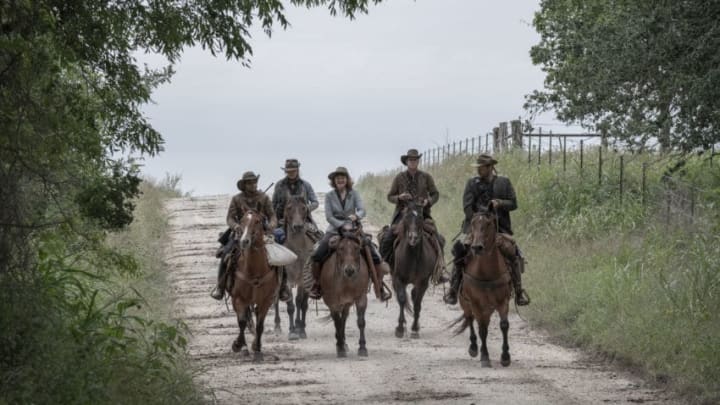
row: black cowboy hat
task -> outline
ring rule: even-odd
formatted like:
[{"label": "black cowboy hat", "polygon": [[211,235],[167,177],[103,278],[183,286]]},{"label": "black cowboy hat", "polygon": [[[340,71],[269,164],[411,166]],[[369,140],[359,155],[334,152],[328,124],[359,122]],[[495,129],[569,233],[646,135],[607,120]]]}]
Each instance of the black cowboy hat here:
[{"label": "black cowboy hat", "polygon": [[339,166],[332,172],[328,175],[328,179],[332,181],[336,175],[343,175],[349,178],[349,173],[347,169],[345,167]]},{"label": "black cowboy hat", "polygon": [[246,181],[258,181],[260,177],[260,175],[255,173],[251,171],[244,172],[241,179],[237,181],[236,185],[238,189],[242,191],[243,190],[243,186]]},{"label": "black cowboy hat", "polygon": [[477,159],[475,163],[471,164],[472,167],[479,167],[483,166],[494,165],[498,163],[498,162],[492,155],[488,154],[480,154]]},{"label": "black cowboy hat", "polygon": [[415,158],[419,159],[423,156],[415,149],[409,149],[407,153],[408,154],[402,155],[400,159],[403,165],[407,165],[407,160],[410,158]]},{"label": "black cowboy hat", "polygon": [[286,159],[285,164],[286,165],[282,168],[280,168],[286,172],[290,170],[295,170],[299,169],[300,165],[300,164],[297,159]]}]

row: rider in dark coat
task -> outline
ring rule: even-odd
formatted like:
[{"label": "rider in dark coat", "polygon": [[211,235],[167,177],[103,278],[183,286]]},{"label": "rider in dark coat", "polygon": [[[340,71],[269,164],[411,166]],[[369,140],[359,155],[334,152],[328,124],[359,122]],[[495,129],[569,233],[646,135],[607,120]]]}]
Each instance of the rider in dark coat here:
[{"label": "rider in dark coat", "polygon": [[501,246],[500,250],[510,264],[510,271],[515,291],[516,305],[529,305],[529,298],[522,286],[521,277],[524,270],[524,259],[515,241],[510,235],[513,235],[509,213],[517,208],[517,202],[515,192],[510,180],[506,177],[496,175],[495,168],[497,161],[490,154],[481,154],[472,166],[477,168],[478,176],[472,178],[467,181],[463,196],[463,205],[465,216],[462,229],[462,234],[453,247],[454,267],[451,279],[451,286],[444,300],[449,304],[457,304],[457,293],[462,279],[469,243],[468,236],[471,219],[476,212],[487,208],[491,203],[498,216],[498,242]]},{"label": "rider in dark coat", "polygon": [[[253,208],[264,215],[268,222],[264,225],[267,231],[274,229],[277,223],[277,219],[268,196],[264,193],[257,190],[257,184],[260,176],[248,170],[237,183],[237,187],[241,192],[233,196],[227,214],[226,221],[229,229],[219,241],[224,245],[218,253],[221,260],[219,267],[217,285],[210,296],[215,299],[220,300],[224,297],[227,264],[234,241],[233,232],[237,232],[240,225],[239,222],[245,213],[245,207]],[[281,283],[279,296],[280,300],[288,301],[291,297],[283,267],[277,267],[278,277]]]},{"label": "rider in dark coat", "polygon": [[[400,219],[400,213],[408,201],[413,200],[418,204],[423,207],[423,216],[427,219],[431,219],[431,206],[435,204],[439,198],[439,193],[436,187],[433,177],[428,173],[418,169],[419,162],[422,155],[415,149],[410,149],[407,153],[400,158],[402,164],[407,166],[407,170],[404,171],[395,176],[387,196],[388,201],[396,205],[391,223],[391,226],[397,223]],[[396,236],[388,229],[383,232],[380,247],[380,253],[384,260],[391,264],[391,257]],[[445,242],[437,235],[440,245]]]},{"label": "rider in dark coat", "polygon": [[285,237],[284,232],[284,213],[288,196],[304,196],[308,211],[307,225],[308,235],[314,241],[319,240],[322,236],[322,232],[318,230],[317,226],[312,218],[311,212],[318,208],[319,202],[317,197],[310,183],[300,178],[299,170],[300,164],[297,159],[287,159],[283,169],[286,173],[286,177],[278,181],[275,187],[272,199],[273,208],[278,218],[278,227],[275,231],[276,242],[283,243]]}]

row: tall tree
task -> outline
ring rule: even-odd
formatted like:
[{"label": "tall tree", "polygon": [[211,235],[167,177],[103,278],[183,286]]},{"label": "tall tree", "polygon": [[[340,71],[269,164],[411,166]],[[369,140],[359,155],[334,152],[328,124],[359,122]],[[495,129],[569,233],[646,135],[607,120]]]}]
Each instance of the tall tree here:
[{"label": "tall tree", "polygon": [[[171,77],[172,67],[186,47],[197,46],[247,64],[252,53],[249,30],[253,24],[260,25],[269,36],[276,25],[285,28],[288,24],[281,0],[199,0],[191,1],[157,0],[104,1],[98,0],[8,0],[0,3],[0,202],[0,273],[8,269],[17,251],[36,230],[60,225],[73,226],[76,221],[91,221],[106,229],[121,228],[132,220],[130,200],[138,194],[138,171],[132,160],[133,156],[158,154],[163,148],[163,138],[150,124],[139,108],[149,100],[153,88]],[[351,18],[367,11],[368,4],[381,0],[290,0],[293,5],[312,7],[326,5],[332,14],[341,14]],[[168,59],[168,68],[152,70],[139,66],[133,55],[145,51],[159,53]]]},{"label": "tall tree", "polygon": [[720,75],[720,2],[704,0],[600,0],[594,1],[572,0],[543,0],[533,22],[541,40],[530,51],[533,63],[541,66],[546,75],[544,90],[535,90],[527,98],[526,107],[533,112],[555,110],[560,120],[599,130],[628,143],[644,145],[655,139],[664,147],[687,151],[697,148],[707,149],[720,140]]}]

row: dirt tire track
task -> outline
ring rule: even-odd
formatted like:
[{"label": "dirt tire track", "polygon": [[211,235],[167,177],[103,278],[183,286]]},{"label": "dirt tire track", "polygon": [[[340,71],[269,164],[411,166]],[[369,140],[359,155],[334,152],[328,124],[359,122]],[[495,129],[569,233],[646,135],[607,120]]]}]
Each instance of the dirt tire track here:
[{"label": "dirt tire track", "polygon": [[[670,394],[654,388],[630,374],[590,360],[578,350],[571,350],[550,343],[543,333],[533,330],[515,314],[510,318],[510,349],[512,364],[507,368],[500,367],[501,336],[496,315],[492,319],[488,344],[493,367],[482,369],[478,358],[468,357],[469,335],[453,336],[446,326],[461,313],[459,309],[442,303],[442,289],[428,289],[421,316],[420,339],[396,338],[394,334],[398,313],[397,304],[393,299],[388,307],[369,296],[366,333],[369,358],[361,358],[356,355],[358,334],[355,315],[351,312],[347,332],[350,349],[348,358],[336,359],[333,324],[319,321],[313,301],[308,315],[307,340],[288,342],[285,306],[281,305],[283,331],[279,335],[273,332],[273,311],[268,314],[263,341],[266,362],[258,364],[229,348],[239,332],[234,314],[226,305],[210,298],[209,293],[215,281],[218,260],[214,258],[218,233],[225,229],[225,216],[231,195],[171,199],[165,204],[170,216],[170,246],[165,254],[175,297],[175,316],[188,324],[193,334],[189,346],[191,357],[204,369],[198,381],[211,388],[219,403],[235,404],[262,403],[304,404],[319,403],[368,403],[519,404],[580,404],[635,403],[666,404],[679,402]],[[322,205],[313,215],[323,227],[325,223]],[[323,303],[318,302],[320,318],[328,314]]]}]

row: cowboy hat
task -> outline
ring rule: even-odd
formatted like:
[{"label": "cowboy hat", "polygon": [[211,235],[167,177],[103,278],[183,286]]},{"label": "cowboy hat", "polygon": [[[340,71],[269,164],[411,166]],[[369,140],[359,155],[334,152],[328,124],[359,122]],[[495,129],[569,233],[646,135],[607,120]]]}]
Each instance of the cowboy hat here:
[{"label": "cowboy hat", "polygon": [[328,175],[328,179],[332,181],[336,175],[343,175],[347,177],[350,177],[348,171],[345,167],[339,166],[332,172]]},{"label": "cowboy hat", "polygon": [[400,159],[403,165],[407,165],[407,160],[410,158],[415,158],[419,159],[423,156],[415,149],[409,149],[407,153],[408,154],[402,155]]},{"label": "cowboy hat", "polygon": [[300,166],[300,164],[297,159],[286,159],[285,164],[286,165],[282,168],[280,168],[286,172],[290,170],[298,170]]},{"label": "cowboy hat", "polygon": [[498,162],[492,155],[488,154],[480,154],[477,158],[475,163],[471,164],[472,167],[478,167],[483,166],[494,165],[498,163]]},{"label": "cowboy hat", "polygon": [[243,186],[246,181],[258,181],[260,176],[251,171],[244,172],[241,179],[237,181],[236,185],[238,189],[242,191],[243,190]]}]

